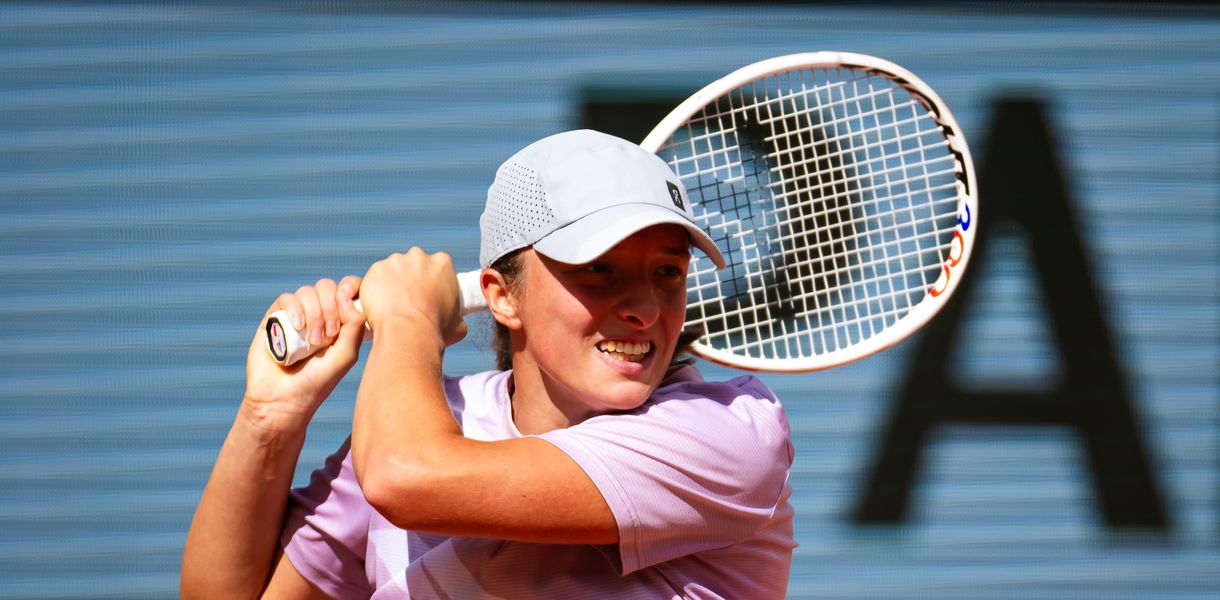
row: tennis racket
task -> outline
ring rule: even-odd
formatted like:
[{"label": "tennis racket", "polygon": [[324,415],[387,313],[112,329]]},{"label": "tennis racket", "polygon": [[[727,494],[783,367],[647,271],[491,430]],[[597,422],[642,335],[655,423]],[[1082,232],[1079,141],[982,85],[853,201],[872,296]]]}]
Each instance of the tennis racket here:
[{"label": "tennis racket", "polygon": [[[686,186],[696,222],[714,238],[728,265],[720,271],[705,257],[693,257],[689,268],[687,326],[704,332],[690,350],[709,361],[752,371],[805,372],[831,368],[859,360],[897,344],[930,320],[953,294],[968,263],[977,226],[977,188],[972,160],[960,127],[936,92],[906,69],[880,58],[851,53],[815,52],[776,57],[743,67],[703,88],[674,109],[640,144],[666,161]],[[267,325],[268,347],[280,363],[312,353],[299,334],[283,326],[286,315],[272,316]],[[460,275],[465,313],[483,309],[476,271]]]}]

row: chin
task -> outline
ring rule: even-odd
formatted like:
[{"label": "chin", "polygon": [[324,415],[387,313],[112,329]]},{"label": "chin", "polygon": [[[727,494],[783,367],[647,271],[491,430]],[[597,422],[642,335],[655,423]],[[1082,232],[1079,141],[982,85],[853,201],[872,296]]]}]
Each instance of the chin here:
[{"label": "chin", "polygon": [[640,382],[631,382],[600,390],[601,404],[609,410],[622,411],[628,411],[633,410],[644,404],[656,389],[656,385],[650,385]]}]

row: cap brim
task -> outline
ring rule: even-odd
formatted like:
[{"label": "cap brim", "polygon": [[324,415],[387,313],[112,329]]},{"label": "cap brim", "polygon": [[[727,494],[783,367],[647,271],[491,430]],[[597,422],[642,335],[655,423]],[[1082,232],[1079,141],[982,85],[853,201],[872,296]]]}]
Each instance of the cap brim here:
[{"label": "cap brim", "polygon": [[689,232],[692,245],[700,249],[719,268],[725,268],[725,261],[720,251],[708,235],[683,215],[652,204],[621,204],[591,213],[576,221],[556,230],[533,244],[535,250],[554,260],[570,264],[582,264],[594,260],[631,235],[648,227],[661,224],[674,224],[682,226]]}]

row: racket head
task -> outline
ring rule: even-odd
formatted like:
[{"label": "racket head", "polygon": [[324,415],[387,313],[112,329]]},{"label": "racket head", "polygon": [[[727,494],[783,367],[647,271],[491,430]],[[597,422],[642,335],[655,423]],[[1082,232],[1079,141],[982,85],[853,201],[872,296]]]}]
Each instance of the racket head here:
[{"label": "racket head", "polygon": [[977,225],[977,187],[973,164],[962,130],[941,98],[923,81],[897,64],[872,56],[840,52],[811,52],[776,57],[743,67],[697,91],[660,122],[640,145],[660,155],[684,182],[697,223],[714,238],[729,266],[719,271],[706,257],[694,257],[688,272],[688,324],[705,332],[690,350],[705,359],[732,367],[765,372],[808,372],[840,366],[889,348],[922,327],[951,298],[969,261]]}]

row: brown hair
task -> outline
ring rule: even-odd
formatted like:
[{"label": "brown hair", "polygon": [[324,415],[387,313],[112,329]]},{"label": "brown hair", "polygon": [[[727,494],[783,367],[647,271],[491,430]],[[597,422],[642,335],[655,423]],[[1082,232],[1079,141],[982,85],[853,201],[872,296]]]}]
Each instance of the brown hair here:
[{"label": "brown hair", "polygon": [[[520,276],[525,266],[521,256],[522,249],[518,249],[501,257],[491,264],[491,268],[499,272],[511,294],[518,295],[523,292]],[[496,370],[508,370],[512,368],[512,354],[510,333],[507,327],[493,319],[493,335],[490,343],[495,354]],[[671,366],[681,364],[693,364],[694,358],[688,355],[689,345],[701,337],[704,333],[699,329],[687,328],[680,332],[674,355],[671,359]]]},{"label": "brown hair", "polygon": [[[522,249],[518,249],[502,256],[491,264],[491,268],[499,272],[503,279],[507,288],[512,295],[519,295],[522,291],[519,277],[524,266],[524,262],[521,257]],[[492,348],[495,353],[496,369],[502,371],[512,369],[512,355],[510,335],[507,327],[493,318],[493,327]]]}]

